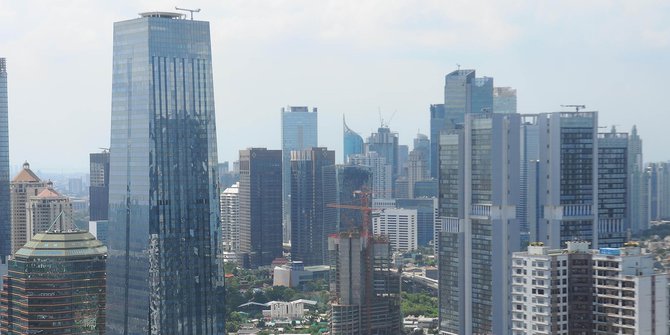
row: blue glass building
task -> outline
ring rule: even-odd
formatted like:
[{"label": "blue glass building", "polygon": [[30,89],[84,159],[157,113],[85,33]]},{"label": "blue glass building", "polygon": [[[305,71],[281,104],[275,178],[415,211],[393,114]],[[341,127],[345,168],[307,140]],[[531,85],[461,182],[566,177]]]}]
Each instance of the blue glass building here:
[{"label": "blue glass building", "polygon": [[362,137],[347,126],[346,122],[343,116],[343,163],[347,164],[351,155],[364,153],[364,142]]},{"label": "blue glass building", "polygon": [[180,14],[160,12],[141,13],[140,18],[114,23],[114,30],[109,202],[107,309],[107,334],[224,334],[222,310],[216,307],[223,299],[219,266],[216,259],[219,233],[219,195],[217,183],[217,157],[209,22],[186,20]]},{"label": "blue glass building", "polygon": [[[6,269],[7,263],[7,258],[11,253],[11,233],[10,210],[10,191],[9,182],[10,178],[9,165],[9,157],[8,114],[8,99],[7,82],[6,59],[0,57],[0,243],[0,269]],[[0,285],[2,280],[0,278]]]},{"label": "blue glass building", "polygon": [[290,201],[291,189],[291,151],[297,151],[306,149],[317,146],[317,108],[313,108],[312,113],[307,106],[290,106],[281,109],[282,131],[282,185],[283,225],[283,238],[284,242],[289,242],[291,238],[291,205]]}]

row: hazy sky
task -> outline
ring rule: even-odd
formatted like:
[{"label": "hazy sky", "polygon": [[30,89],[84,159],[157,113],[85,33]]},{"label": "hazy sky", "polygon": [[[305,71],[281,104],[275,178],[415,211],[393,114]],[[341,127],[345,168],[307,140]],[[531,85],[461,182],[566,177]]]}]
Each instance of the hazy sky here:
[{"label": "hazy sky", "polygon": [[[645,161],[670,160],[667,144],[670,119],[670,1],[531,1],[496,1],[290,0],[181,1],[177,3],[180,7],[203,8],[195,18],[211,22],[219,160],[236,160],[239,149],[256,145],[280,149],[280,108],[289,105],[306,105],[319,107],[319,145],[335,149],[341,160],[341,115],[346,114],[348,125],[365,137],[379,125],[379,110],[390,123],[391,129],[400,133],[400,144],[410,144],[417,132],[429,133],[429,104],[443,102],[443,76],[457,67],[476,69],[478,76],[494,77],[494,85],[517,87],[519,113],[533,113],[560,110],[560,104],[585,104],[591,110],[599,110],[601,126],[616,125],[627,132],[635,123],[644,141]],[[28,160],[34,168],[44,171],[87,171],[89,153],[109,145],[113,22],[137,17],[137,12],[172,9],[174,5],[163,1],[30,1],[0,0],[0,57],[8,58],[10,125],[10,160],[14,166]]]}]

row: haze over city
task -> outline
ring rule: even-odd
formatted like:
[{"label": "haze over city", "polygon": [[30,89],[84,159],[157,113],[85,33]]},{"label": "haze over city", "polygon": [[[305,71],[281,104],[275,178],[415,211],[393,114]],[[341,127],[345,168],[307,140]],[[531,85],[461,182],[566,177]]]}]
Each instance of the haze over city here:
[{"label": "haze over city", "polygon": [[[670,159],[663,145],[669,109],[666,102],[670,47],[670,4],[663,1],[562,1],[558,3],[527,1],[364,1],[184,1],[177,5],[203,9],[195,18],[211,22],[219,162],[237,160],[238,150],[251,146],[280,147],[280,108],[289,105],[304,105],[319,108],[319,144],[341,152],[341,115],[346,115],[348,125],[365,137],[380,124],[380,114],[400,136],[400,144],[410,144],[417,131],[428,135],[428,106],[443,101],[444,75],[458,68],[476,68],[479,76],[494,76],[496,86],[510,86],[518,89],[518,112],[531,113],[561,110],[560,104],[585,104],[588,110],[600,110],[600,125],[617,124],[619,131],[628,131],[635,123],[645,143],[645,160],[654,161]],[[109,145],[111,93],[112,22],[131,18],[145,10],[173,10],[173,4],[157,1],[125,1],[103,2],[75,1],[0,1],[0,53],[9,60],[10,160],[13,167],[28,159],[33,167],[46,171],[88,171],[88,154]]]}]

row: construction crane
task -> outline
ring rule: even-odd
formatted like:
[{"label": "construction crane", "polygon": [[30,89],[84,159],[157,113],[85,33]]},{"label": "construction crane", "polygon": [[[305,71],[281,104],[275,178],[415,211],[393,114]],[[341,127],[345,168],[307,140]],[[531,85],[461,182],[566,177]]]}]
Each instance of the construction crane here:
[{"label": "construction crane", "polygon": [[185,8],[175,7],[175,10],[182,11],[190,12],[190,17],[192,21],[193,19],[193,15],[194,13],[198,13],[202,10],[200,8],[196,9],[189,9]]},{"label": "construction crane", "polygon": [[569,104],[567,105],[561,105],[561,107],[566,108],[575,108],[575,112],[579,112],[581,108],[582,109],[584,109],[587,107],[584,105]]}]

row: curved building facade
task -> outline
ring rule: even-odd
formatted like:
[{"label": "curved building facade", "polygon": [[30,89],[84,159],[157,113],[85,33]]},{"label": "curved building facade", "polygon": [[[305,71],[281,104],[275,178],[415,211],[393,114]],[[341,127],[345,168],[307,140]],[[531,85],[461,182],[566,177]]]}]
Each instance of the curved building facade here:
[{"label": "curved building facade", "polygon": [[351,155],[364,153],[364,142],[362,137],[357,133],[348,127],[343,117],[343,160],[344,164],[347,164]]},{"label": "curved building facade", "polygon": [[64,232],[54,231],[36,234],[32,239],[16,252],[13,259],[9,261],[8,274],[4,277],[3,290],[0,297],[0,334],[105,334],[106,266],[107,248],[91,234],[85,231],[70,231]]}]

